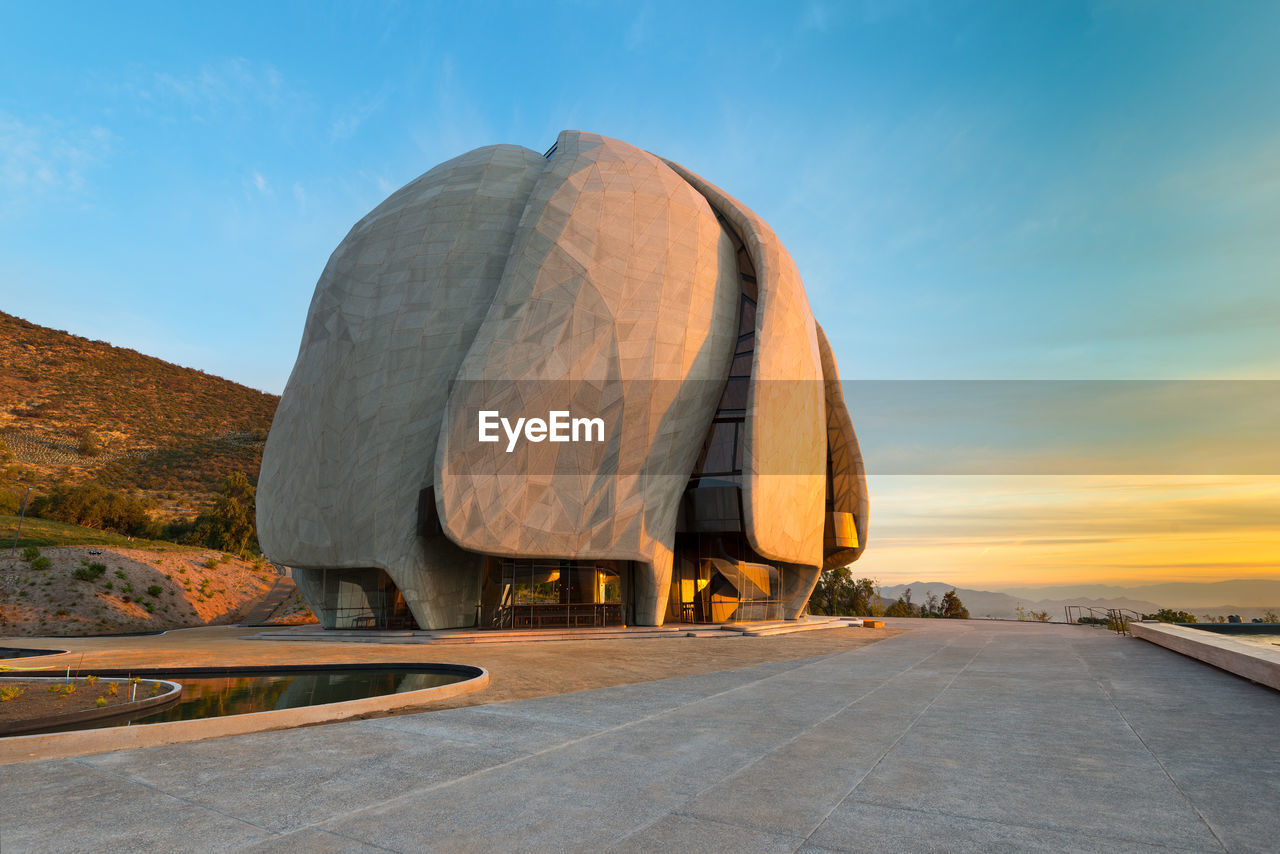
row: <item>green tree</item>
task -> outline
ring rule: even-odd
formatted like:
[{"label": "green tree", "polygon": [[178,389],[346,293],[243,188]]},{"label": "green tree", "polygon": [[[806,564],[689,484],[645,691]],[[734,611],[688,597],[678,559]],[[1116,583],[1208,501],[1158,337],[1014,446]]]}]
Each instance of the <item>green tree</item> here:
[{"label": "green tree", "polygon": [[809,609],[811,614],[830,616],[840,615],[840,611],[843,588],[850,578],[851,573],[848,567],[839,567],[821,573],[809,601]]},{"label": "green tree", "polygon": [[880,586],[878,582],[870,578],[864,577],[856,580],[851,584],[849,603],[849,614],[859,616],[878,616],[882,614],[882,608],[880,604]]},{"label": "green tree", "polygon": [[256,489],[243,472],[237,471],[226,477],[213,509],[198,516],[183,540],[241,556],[258,551],[256,532]]},{"label": "green tree", "polygon": [[907,587],[904,592],[895,602],[891,603],[885,611],[885,616],[890,617],[910,617],[919,616],[919,608],[912,603],[911,588]]},{"label": "green tree", "polygon": [[1195,615],[1187,611],[1175,610],[1167,608],[1163,608],[1152,614],[1144,614],[1142,619],[1151,620],[1155,620],[1166,623],[1193,623],[1198,621]]},{"label": "green tree", "polygon": [[944,618],[959,619],[968,619],[970,615],[968,611],[959,598],[954,588],[943,596],[940,608],[940,616]]},{"label": "green tree", "polygon": [[810,599],[810,612],[817,615],[840,616],[874,616],[879,602],[879,587],[877,582],[869,578],[853,579],[850,567],[839,567],[822,573]]},{"label": "green tree", "polygon": [[22,500],[25,490],[17,487],[0,487],[0,515],[18,515],[21,509]]},{"label": "green tree", "polygon": [[137,498],[111,490],[97,483],[86,483],[73,486],[58,484],[49,495],[31,501],[30,514],[44,518],[129,535],[142,535],[150,523],[149,507],[145,502]]}]

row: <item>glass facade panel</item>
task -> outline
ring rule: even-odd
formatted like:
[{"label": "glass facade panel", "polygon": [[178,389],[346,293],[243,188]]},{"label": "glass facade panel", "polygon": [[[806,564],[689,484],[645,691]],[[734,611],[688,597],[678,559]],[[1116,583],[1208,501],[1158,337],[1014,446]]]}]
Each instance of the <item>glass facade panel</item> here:
[{"label": "glass facade panel", "polygon": [[480,625],[495,628],[531,628],[624,625],[628,614],[631,567],[629,562],[540,559],[491,558],[487,561],[482,594]]},{"label": "glass facade panel", "polygon": [[782,619],[782,570],[752,551],[743,532],[740,494],[744,452],[744,431],[754,353],[757,312],[757,285],[750,257],[737,232],[718,214],[722,227],[738,249],[741,290],[737,345],[719,407],[690,481],[684,508],[683,526],[677,534],[667,619],[680,622],[709,623]]},{"label": "glass facade panel", "polygon": [[781,596],[784,570],[769,563],[754,552],[740,533],[723,534],[678,534],[667,620],[689,623],[709,623],[781,620],[783,616]]},{"label": "glass facade panel", "polygon": [[737,472],[734,463],[738,441],[738,423],[729,421],[718,421],[713,424],[711,433],[707,443],[706,451],[701,468],[702,474],[733,474]]}]

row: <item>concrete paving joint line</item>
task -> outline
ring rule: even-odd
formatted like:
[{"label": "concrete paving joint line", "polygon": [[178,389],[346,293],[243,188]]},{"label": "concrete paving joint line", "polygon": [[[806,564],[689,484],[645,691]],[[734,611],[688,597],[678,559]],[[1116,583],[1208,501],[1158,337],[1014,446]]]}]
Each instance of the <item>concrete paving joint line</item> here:
[{"label": "concrete paving joint line", "polygon": [[[900,670],[896,670],[890,674],[882,678],[872,687],[860,694],[852,700],[824,717],[811,723],[806,729],[799,732],[790,738],[775,746],[771,752],[778,752],[783,750],[788,746],[797,742],[810,731],[844,713],[895,680],[905,675],[917,667],[938,655],[952,646],[958,638],[953,638],[926,655],[913,662],[908,666]],[[828,656],[821,657],[795,670],[802,670],[820,661],[829,660],[851,655],[859,652],[862,650],[853,650],[842,653],[838,653]],[[629,832],[623,839],[634,837],[646,831],[659,821],[663,820],[666,816],[660,816],[647,825]],[[716,786],[720,781],[716,780],[711,782],[706,786],[701,789],[694,792],[688,800],[692,801]],[[912,724],[908,725],[893,743],[882,753],[880,758],[883,758],[910,728]],[[704,821],[717,821],[715,819],[699,815],[695,816],[690,813],[689,817]],[[808,840],[808,835],[812,835],[813,829],[807,836],[800,840],[798,847],[802,846]],[[767,677],[769,679],[781,676],[792,674],[797,671],[790,671],[785,673]],[[836,804],[837,808],[848,796],[847,792]],[[767,679],[763,679],[749,684],[753,686],[759,682],[767,681]],[[742,770],[753,765],[756,760],[746,766]],[[889,639],[881,643],[887,643],[895,639]],[[821,825],[822,822],[818,822],[814,829]],[[678,810],[671,814],[681,814]],[[737,687],[744,689],[747,685]],[[957,676],[963,671],[958,671],[956,675]],[[868,769],[868,773],[874,769]],[[964,637],[963,633],[960,637]],[[975,656],[979,653],[975,652]],[[954,676],[951,681],[954,681]],[[835,807],[831,809],[834,811]],[[875,763],[878,764],[879,760]]]},{"label": "concrete paving joint line", "polygon": [[[1219,846],[1224,852],[1228,850],[1218,831],[1189,796],[1156,753],[1133,725],[1104,683],[1095,676],[1094,682],[1133,736],[1147,752],[1173,787],[1197,816]],[[1080,662],[1086,673],[1092,673],[1092,669],[1073,645],[1072,652]]]},{"label": "concrete paving joint line", "polygon": [[[444,780],[427,786],[406,791],[395,798],[366,806],[343,814],[347,818],[374,810],[382,810],[400,803],[405,803],[431,793],[527,762],[540,757],[599,738],[615,736],[619,731],[653,721],[671,713],[673,709],[665,709],[618,725],[579,736],[452,779]],[[751,688],[828,660],[862,654],[867,647],[813,657],[802,667],[771,674],[700,698],[695,702],[705,702]],[[828,720],[881,688],[885,685],[947,649],[956,641],[967,636],[967,631],[956,638],[950,639],[924,656],[880,679],[875,686],[824,719]],[[320,824],[314,822],[295,829],[289,833],[323,829]],[[876,646],[897,640],[911,638],[909,634],[887,639]],[[373,726],[387,726],[380,718],[365,722]],[[629,831],[627,836],[634,835],[635,831]]]},{"label": "concrete paving joint line", "polygon": [[[988,636],[982,646],[975,650],[963,667],[957,670],[943,687],[933,698],[928,705],[915,715],[889,746],[884,749],[876,760],[845,794],[840,800],[805,838],[806,844],[813,834],[835,811],[843,803],[848,800],[859,787],[916,724],[936,703],[938,699],[947,691],[981,653],[990,645],[992,637]],[[940,652],[950,646],[949,642],[934,653]]]}]

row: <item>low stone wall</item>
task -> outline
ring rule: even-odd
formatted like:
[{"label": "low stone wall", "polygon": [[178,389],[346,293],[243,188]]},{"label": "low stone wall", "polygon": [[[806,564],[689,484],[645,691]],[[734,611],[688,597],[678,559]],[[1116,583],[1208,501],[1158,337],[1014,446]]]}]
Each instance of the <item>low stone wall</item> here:
[{"label": "low stone wall", "polygon": [[0,738],[0,765],[157,746],[315,724],[333,722],[391,710],[415,707],[460,696],[481,690],[489,684],[490,676],[484,668],[465,666],[467,670],[478,671],[475,677],[451,684],[400,693],[298,708],[183,721],[177,721],[101,729]]},{"label": "low stone wall", "polygon": [[1129,627],[1133,636],[1162,646],[1280,691],[1280,647],[1275,651],[1234,640],[1228,635],[1164,623],[1130,622]]}]

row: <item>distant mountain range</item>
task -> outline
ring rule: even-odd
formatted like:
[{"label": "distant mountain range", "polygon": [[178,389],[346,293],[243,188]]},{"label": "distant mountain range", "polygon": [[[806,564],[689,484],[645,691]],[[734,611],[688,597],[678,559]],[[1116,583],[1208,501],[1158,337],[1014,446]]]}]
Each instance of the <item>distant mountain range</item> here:
[{"label": "distant mountain range", "polygon": [[1109,585],[1083,585],[1031,588],[1000,589],[1003,594],[1024,598],[1053,599],[1130,597],[1164,603],[1163,607],[1185,608],[1219,607],[1231,604],[1280,607],[1280,580],[1258,579],[1242,579],[1202,583],[1172,582],[1129,587]]},{"label": "distant mountain range", "polygon": [[1108,585],[1083,585],[1037,588],[1023,588],[994,591],[963,588],[943,582],[918,582],[883,587],[881,597],[892,602],[910,588],[913,602],[919,604],[932,592],[940,598],[953,587],[973,617],[990,617],[1000,619],[1016,619],[1019,605],[1025,610],[1048,611],[1052,620],[1063,620],[1066,605],[1080,605],[1098,608],[1125,608],[1144,613],[1152,613],[1162,608],[1188,611],[1202,617],[1237,614],[1246,619],[1261,617],[1265,610],[1280,611],[1280,580],[1263,579],[1197,583],[1169,583],[1127,587]]}]

